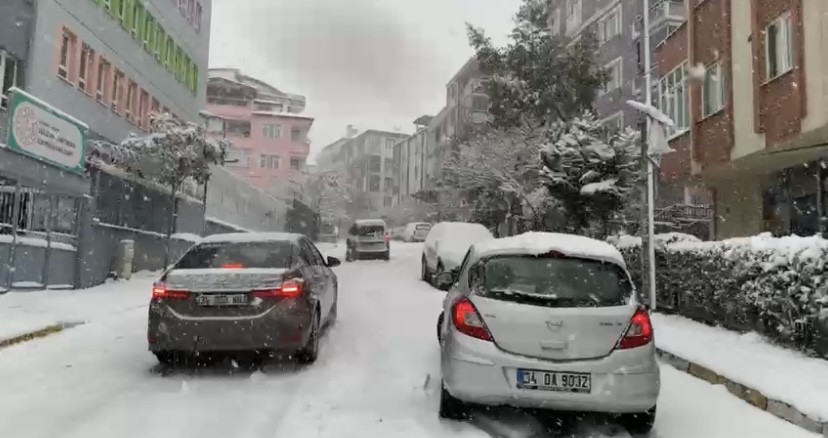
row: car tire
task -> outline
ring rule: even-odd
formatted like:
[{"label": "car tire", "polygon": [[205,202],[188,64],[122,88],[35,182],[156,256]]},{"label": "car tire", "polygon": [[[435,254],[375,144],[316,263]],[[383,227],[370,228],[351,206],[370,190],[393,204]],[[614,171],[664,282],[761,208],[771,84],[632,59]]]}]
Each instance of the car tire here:
[{"label": "car tire", "polygon": [[430,275],[428,271],[428,268],[426,260],[424,256],[423,255],[421,262],[421,280],[425,282],[430,283]]},{"label": "car tire", "polygon": [[326,324],[328,327],[332,327],[335,323],[337,319],[338,315],[338,288],[335,288],[334,293],[334,298],[328,317]]},{"label": "car tire", "polygon": [[441,328],[443,323],[444,318],[444,314],[442,311],[441,313],[438,317],[437,324],[437,336],[438,342],[440,342],[441,344],[442,338]]},{"label": "car tire", "polygon": [[620,424],[631,434],[636,435],[647,435],[652,429],[655,421],[656,413],[656,407],[654,407],[644,413],[624,414],[619,417]]},{"label": "car tire", "polygon": [[386,261],[390,261],[390,251],[386,251],[384,254],[383,259]]},{"label": "car tire", "polygon": [[441,388],[439,410],[438,414],[440,418],[452,420],[461,420],[468,419],[469,414],[469,410],[466,404],[462,401],[452,396],[446,388],[444,383],[441,380]]},{"label": "car tire", "polygon": [[317,359],[319,354],[321,330],[319,312],[314,312],[311,332],[307,343],[297,354],[297,359],[302,364],[313,364]]},{"label": "car tire", "polygon": [[353,260],[353,255],[350,247],[349,245],[346,249],[345,257],[345,261],[348,262],[352,262]]},{"label": "car tire", "polygon": [[160,364],[167,366],[171,366],[175,364],[176,360],[176,356],[174,352],[170,351],[155,351],[154,354]]}]

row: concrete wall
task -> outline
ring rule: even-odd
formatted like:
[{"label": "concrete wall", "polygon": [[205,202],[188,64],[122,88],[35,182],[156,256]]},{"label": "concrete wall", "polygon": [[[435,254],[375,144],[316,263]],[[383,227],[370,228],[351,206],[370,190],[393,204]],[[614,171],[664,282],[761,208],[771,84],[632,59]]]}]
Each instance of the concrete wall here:
[{"label": "concrete wall", "polygon": [[78,39],[90,45],[97,54],[105,57],[110,63],[178,116],[191,121],[198,121],[205,97],[210,21],[210,1],[202,0],[204,23],[200,34],[183,18],[173,3],[168,0],[153,0],[146,2],[147,8],[199,67],[199,88],[195,95],[151,55],[122,27],[120,23],[95,2],[88,0],[37,0],[34,37],[30,39],[31,47],[26,76],[26,90],[90,125],[91,130],[112,141],[119,141],[135,130],[135,126],[68,82],[57,77],[58,50],[64,25],[76,34]]},{"label": "concrete wall", "polygon": [[247,229],[259,231],[284,231],[287,213],[289,206],[285,203],[270,194],[250,185],[224,168],[215,168],[208,183],[207,198],[207,217],[216,219]]}]

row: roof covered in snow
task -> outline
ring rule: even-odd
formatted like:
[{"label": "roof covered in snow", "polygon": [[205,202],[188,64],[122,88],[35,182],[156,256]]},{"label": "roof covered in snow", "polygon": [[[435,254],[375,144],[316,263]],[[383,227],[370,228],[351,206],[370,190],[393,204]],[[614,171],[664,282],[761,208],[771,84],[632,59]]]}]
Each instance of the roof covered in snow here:
[{"label": "roof covered in snow", "polygon": [[356,226],[386,226],[386,224],[384,220],[380,219],[359,219],[354,222]]},{"label": "roof covered in snow", "polygon": [[555,251],[567,256],[611,262],[626,268],[625,262],[619,250],[609,243],[582,236],[569,234],[541,232],[528,232],[519,235],[475,243],[474,248],[479,257],[486,257],[495,255],[516,254],[539,255]]},{"label": "roof covered in snow", "polygon": [[295,241],[303,237],[301,234],[295,233],[273,232],[257,232],[255,233],[223,233],[210,235],[202,239],[200,243],[241,243],[256,242],[279,241]]}]

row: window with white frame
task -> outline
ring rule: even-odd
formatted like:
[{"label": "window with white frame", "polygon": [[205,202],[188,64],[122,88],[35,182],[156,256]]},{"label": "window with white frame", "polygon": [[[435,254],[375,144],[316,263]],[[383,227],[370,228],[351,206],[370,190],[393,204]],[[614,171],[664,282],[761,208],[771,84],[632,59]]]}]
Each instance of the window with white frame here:
[{"label": "window with white frame", "polygon": [[220,118],[215,117],[207,118],[206,128],[208,133],[213,134],[224,134],[224,120]]},{"label": "window with white frame", "polygon": [[725,90],[725,81],[723,68],[721,62],[711,66],[706,69],[701,95],[702,105],[702,116],[705,117],[712,115],[723,109],[726,101]]},{"label": "window with white frame", "polygon": [[681,65],[660,79],[658,85],[658,108],[675,122],[675,126],[669,129],[669,135],[677,135],[686,131],[689,126],[689,95],[685,82],[687,62]]},{"label": "window with white frame", "polygon": [[111,67],[108,61],[107,61],[101,57],[98,61],[97,67],[96,82],[95,88],[96,100],[99,102],[104,102],[105,94],[105,87],[109,80],[110,71]]},{"label": "window with white frame", "polygon": [[622,58],[618,57],[604,66],[608,73],[608,79],[604,86],[603,92],[608,93],[621,87],[623,82],[622,67]]},{"label": "window with white frame", "polygon": [[278,169],[280,164],[280,156],[273,154],[260,154],[260,167],[266,169]]},{"label": "window with white frame", "polygon": [[64,29],[61,36],[58,69],[58,76],[64,79],[69,79],[68,73],[70,69],[71,55],[74,49],[74,45],[75,37],[69,31]]},{"label": "window with white frame", "polygon": [[281,126],[278,124],[262,124],[262,134],[264,138],[277,139],[281,137]]},{"label": "window with white frame", "polygon": [[765,41],[766,73],[767,79],[773,79],[793,69],[792,42],[792,35],[791,16],[790,12],[786,12],[769,24],[765,30]]},{"label": "window with white frame", "polygon": [[77,85],[80,90],[88,92],[88,81],[91,76],[92,66],[91,64],[94,58],[94,53],[89,45],[83,43],[80,55],[78,71],[78,80]]},{"label": "window with white frame", "polygon": [[19,64],[18,60],[5,51],[0,50],[0,108],[4,109],[8,107],[9,92],[10,88],[17,86],[18,77],[20,77],[18,69],[19,69]]},{"label": "window with white frame", "polygon": [[582,0],[566,0],[566,27],[567,33],[571,32],[575,30],[579,27],[581,23],[582,13]]},{"label": "window with white frame", "polygon": [[621,35],[622,31],[621,25],[622,21],[622,10],[620,4],[608,13],[598,21],[598,25],[597,34],[599,42],[603,43],[608,41],[617,36]]}]

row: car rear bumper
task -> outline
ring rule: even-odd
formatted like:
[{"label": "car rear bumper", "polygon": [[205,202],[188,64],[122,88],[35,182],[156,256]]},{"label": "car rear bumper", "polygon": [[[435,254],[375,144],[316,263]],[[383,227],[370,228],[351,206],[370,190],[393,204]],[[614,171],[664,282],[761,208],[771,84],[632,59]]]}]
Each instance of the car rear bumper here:
[{"label": "car rear bumper", "polygon": [[[490,342],[482,341],[454,331],[445,339],[441,358],[443,378],[448,391],[455,397],[466,402],[487,405],[506,405],[529,408],[540,408],[565,411],[578,411],[608,413],[630,413],[645,412],[656,405],[660,387],[660,375],[652,344],[629,351],[616,351],[607,357],[593,360],[557,362],[531,358],[504,352]],[[591,393],[560,392],[520,389],[516,387],[516,368],[552,371],[575,372],[587,372],[591,374]]]},{"label": "car rear bumper", "polygon": [[191,318],[177,313],[162,303],[152,303],[149,310],[148,331],[149,351],[238,351],[261,350],[292,352],[301,349],[307,342],[310,335],[312,311],[310,307],[306,309],[296,306],[289,314],[276,306],[256,317],[200,319]]}]

